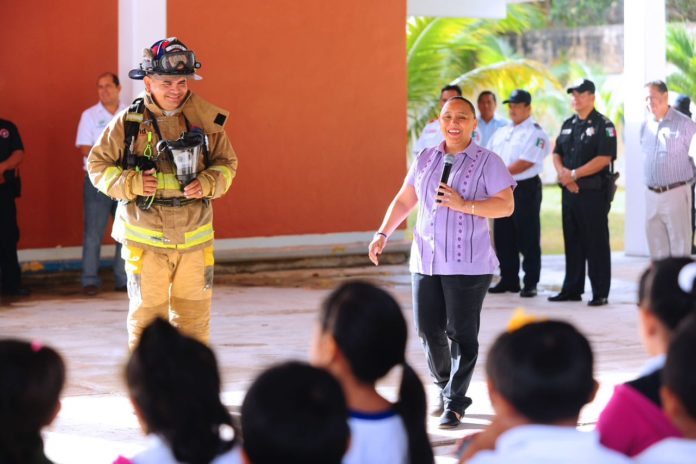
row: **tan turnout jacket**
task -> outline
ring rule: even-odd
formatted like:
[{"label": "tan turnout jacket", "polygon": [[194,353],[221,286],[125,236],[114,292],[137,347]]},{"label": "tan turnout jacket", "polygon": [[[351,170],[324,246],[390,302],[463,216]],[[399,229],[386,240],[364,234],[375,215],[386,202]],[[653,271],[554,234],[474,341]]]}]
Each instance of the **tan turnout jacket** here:
[{"label": "tan turnout jacket", "polygon": [[[118,206],[111,236],[120,243],[152,250],[173,249],[184,251],[198,250],[212,244],[213,236],[212,220],[213,216],[212,203],[199,200],[177,207],[153,204],[148,210],[139,209],[134,200],[143,193],[142,174],[134,169],[124,169],[124,122],[128,109],[116,115],[106,128],[88,156],[88,172],[91,180],[98,190],[115,199],[122,200]],[[157,153],[156,146],[159,140],[151,120],[156,118],[162,137],[167,140],[177,140],[186,129],[185,116],[191,128],[196,127],[202,128],[208,138],[210,166],[206,169],[203,154],[199,163],[198,176],[205,197],[209,199],[219,198],[229,189],[237,169],[237,157],[223,128],[229,113],[210,104],[190,92],[185,102],[174,114],[165,115],[148,94],[143,94],[146,108],[136,141],[134,153],[140,156],[144,153],[150,132],[153,154]],[[158,188],[155,197],[160,198],[184,198],[183,191],[176,178],[176,170],[172,162],[163,153],[157,163]]]}]

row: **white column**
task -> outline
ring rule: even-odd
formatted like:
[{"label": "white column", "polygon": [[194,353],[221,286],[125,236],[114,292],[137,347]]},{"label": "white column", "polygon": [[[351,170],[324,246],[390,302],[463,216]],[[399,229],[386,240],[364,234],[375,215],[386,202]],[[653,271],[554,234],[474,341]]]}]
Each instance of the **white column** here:
[{"label": "white column", "polygon": [[506,17],[506,5],[514,0],[407,0],[407,16],[414,16],[453,17],[476,18],[497,18],[501,19]]},{"label": "white column", "polygon": [[122,91],[121,98],[124,103],[129,104],[143,89],[142,81],[128,79],[128,72],[137,67],[141,60],[143,54],[143,50],[159,40],[167,37],[166,25],[167,15],[167,0],[119,0],[118,37],[118,55],[119,63],[118,67],[122,85]]},{"label": "white column", "polygon": [[625,128],[624,132],[625,144],[625,174],[626,198],[625,227],[625,254],[635,256],[645,256],[649,255],[645,231],[645,186],[643,182],[643,160],[640,150],[639,137],[640,127],[646,115],[644,96],[644,83],[658,78],[664,80],[666,75],[666,29],[665,0],[624,0],[624,98]]}]

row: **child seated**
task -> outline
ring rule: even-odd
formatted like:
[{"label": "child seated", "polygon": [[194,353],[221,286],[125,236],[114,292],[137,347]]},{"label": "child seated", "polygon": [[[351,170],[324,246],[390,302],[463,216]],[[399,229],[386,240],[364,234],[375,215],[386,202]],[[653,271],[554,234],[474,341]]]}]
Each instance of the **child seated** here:
[{"label": "child seated", "polygon": [[120,457],[113,464],[175,464],[179,463],[214,464],[241,464],[241,454],[231,416],[220,400],[220,377],[215,356],[211,349],[199,341],[183,335],[166,321],[158,318],[145,329],[126,366],[125,375],[131,401],[143,431],[149,436],[148,448],[131,459]]},{"label": "child seated", "polygon": [[560,321],[545,321],[531,323],[511,332],[500,335],[490,349],[486,364],[489,395],[496,415],[488,428],[467,443],[471,444],[459,461],[473,464],[560,463],[603,463],[610,464],[629,463],[628,458],[601,446],[596,433],[577,431],[576,426],[581,408],[593,399],[598,386],[593,378],[593,355],[588,340],[571,325]]},{"label": "child seated", "polygon": [[32,343],[8,339],[0,341],[0,464],[50,464],[51,462],[44,453],[41,429],[53,422],[60,409],[60,396],[65,380],[65,365],[60,355],[54,350],[37,342]]},{"label": "child seated", "polygon": [[612,397],[600,415],[597,425],[601,441],[606,446],[631,457],[636,455],[652,444],[664,438],[680,436],[679,432],[672,424],[664,413],[660,397],[661,373],[668,345],[673,331],[686,316],[694,312],[696,301],[692,291],[694,280],[696,263],[688,257],[672,257],[654,262],[642,275],[639,284],[638,305],[639,327],[641,338],[647,352],[651,357],[639,378],[622,385],[617,386]]},{"label": "child seated", "polygon": [[[434,459],[426,429],[426,399],[424,389],[418,376],[405,361],[407,326],[399,304],[386,292],[366,282],[349,282],[340,286],[331,293],[322,305],[313,344],[311,357],[314,364],[325,368],[335,376],[343,388],[350,411],[351,446],[343,462],[347,464],[400,463],[432,463]],[[401,366],[401,380],[398,403],[393,404],[378,393],[374,384],[396,366]]]},{"label": "child seated", "polygon": [[666,361],[662,375],[661,399],[666,414],[679,431],[683,434],[683,438],[667,438],[651,446],[635,458],[635,462],[639,464],[686,464],[696,462],[696,315],[692,315],[682,322],[669,347]]},{"label": "child seated", "polygon": [[347,410],[344,396],[339,385],[331,375],[324,371],[299,362],[289,362],[268,369],[257,378],[246,393],[241,410],[241,422],[244,440],[243,458],[246,464],[339,464],[348,446],[350,434],[347,422]]}]

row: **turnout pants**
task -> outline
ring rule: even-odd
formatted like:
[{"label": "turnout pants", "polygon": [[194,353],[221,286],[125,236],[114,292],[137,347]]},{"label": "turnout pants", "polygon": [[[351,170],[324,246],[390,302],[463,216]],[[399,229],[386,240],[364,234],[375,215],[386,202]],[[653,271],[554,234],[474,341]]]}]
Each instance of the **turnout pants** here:
[{"label": "turnout pants", "polygon": [[431,276],[415,273],[412,276],[413,306],[416,329],[425,351],[428,366],[435,383],[441,388],[445,408],[461,414],[471,405],[472,401],[466,394],[478,356],[478,335],[480,324],[480,314],[485,296],[493,275],[435,275]]},{"label": "turnout pants", "polygon": [[152,251],[124,245],[122,250],[128,281],[129,311],[127,319],[128,340],[130,351],[134,349],[144,328],[154,319],[158,317],[168,320],[186,335],[193,337],[204,343],[208,343],[210,334],[210,313],[212,293],[214,259],[212,245],[203,249],[187,252],[172,250]]},{"label": "turnout pants", "polygon": [[581,189],[576,195],[563,188],[562,195],[562,213],[566,271],[562,291],[572,295],[582,295],[584,291],[586,264],[594,298],[605,298],[609,295],[611,275],[611,261],[608,222],[608,216],[610,205],[608,198],[608,192],[604,189],[593,190],[587,189]]},{"label": "turnout pants", "polygon": [[516,288],[519,284],[520,254],[523,258],[522,265],[524,272],[523,282],[525,287],[535,287],[539,283],[541,264],[540,229],[540,209],[542,198],[542,186],[539,176],[519,181],[514,191],[515,210],[510,217],[495,219],[493,231],[496,253],[500,263],[501,277],[501,282]]}]

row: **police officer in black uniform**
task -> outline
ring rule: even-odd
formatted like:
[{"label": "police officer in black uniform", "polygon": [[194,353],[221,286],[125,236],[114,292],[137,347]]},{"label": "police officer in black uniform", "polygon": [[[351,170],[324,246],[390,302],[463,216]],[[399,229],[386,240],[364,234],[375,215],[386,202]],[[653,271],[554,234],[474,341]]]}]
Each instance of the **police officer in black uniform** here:
[{"label": "police officer in black uniform", "polygon": [[566,90],[572,97],[572,106],[576,114],[564,121],[555,145],[553,160],[562,192],[562,214],[566,269],[565,279],[560,293],[547,299],[554,302],[580,301],[584,288],[586,263],[593,294],[588,306],[599,306],[607,304],[611,277],[611,265],[608,218],[614,179],[609,167],[616,157],[617,143],[616,129],[611,121],[594,109],[595,85],[591,80],[583,79]]},{"label": "police officer in black uniform", "polygon": [[16,169],[22,161],[24,156],[22,141],[15,125],[9,121],[0,119],[0,273],[1,293],[5,296],[25,296],[29,294],[28,290],[21,287],[21,273],[17,253],[17,245],[19,238],[15,200],[20,195],[20,184]]}]

